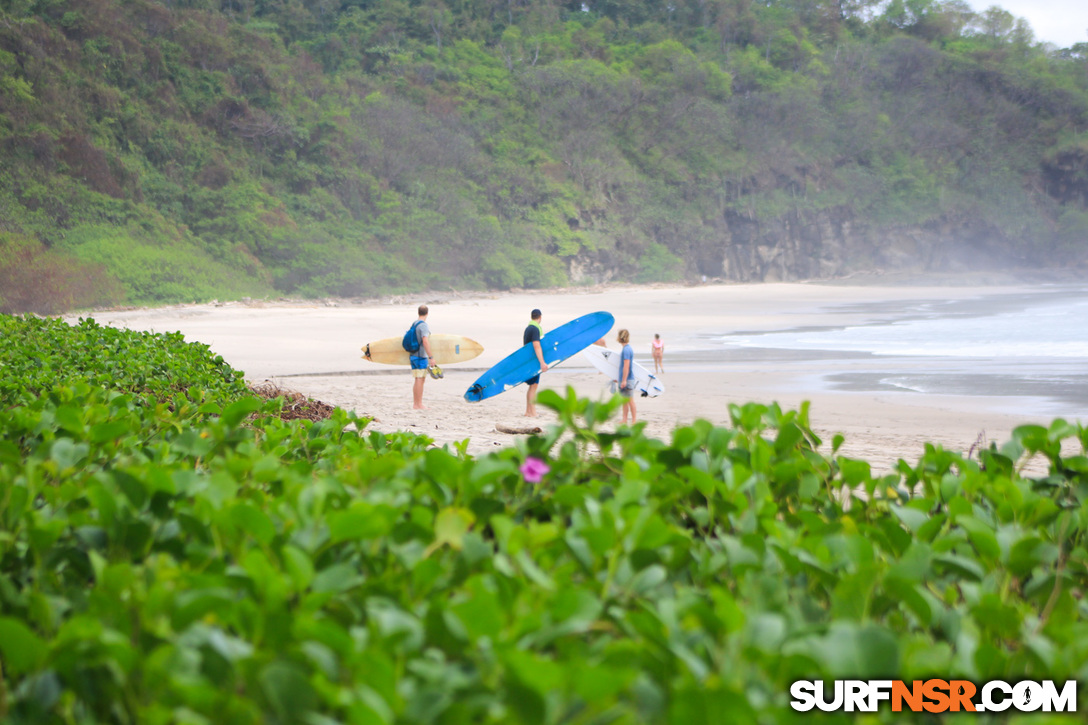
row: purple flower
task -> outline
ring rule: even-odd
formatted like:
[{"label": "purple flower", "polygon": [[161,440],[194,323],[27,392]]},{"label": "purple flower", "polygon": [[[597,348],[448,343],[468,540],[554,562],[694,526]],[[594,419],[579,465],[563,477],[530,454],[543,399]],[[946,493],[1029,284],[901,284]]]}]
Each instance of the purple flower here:
[{"label": "purple flower", "polygon": [[519,469],[526,481],[530,483],[539,483],[546,474],[551,470],[544,460],[529,456]]}]

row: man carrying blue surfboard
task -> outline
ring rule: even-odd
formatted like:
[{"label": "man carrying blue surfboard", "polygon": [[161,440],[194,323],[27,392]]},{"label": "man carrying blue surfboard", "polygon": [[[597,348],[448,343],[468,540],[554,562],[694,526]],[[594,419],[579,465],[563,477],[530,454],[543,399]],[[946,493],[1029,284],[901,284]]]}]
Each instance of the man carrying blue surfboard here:
[{"label": "man carrying blue surfboard", "polygon": [[539,374],[556,366],[571,356],[581,351],[606,334],[614,324],[614,317],[608,312],[600,311],[587,314],[556,327],[543,336],[540,324],[541,315],[539,310],[533,310],[531,328],[527,328],[523,337],[524,342],[513,352],[485,372],[470,385],[464,396],[465,400],[475,403],[495,396],[523,383],[533,385],[528,394],[526,415],[535,416],[535,390]]},{"label": "man carrying blue surfboard", "polygon": [[[541,344],[542,332],[542,311],[534,308],[531,313],[531,320],[523,334],[523,345],[532,344],[536,356],[540,364],[540,372],[548,371],[548,366],[545,362]],[[527,404],[525,416],[530,417],[536,417],[535,403],[540,376],[538,373],[525,381],[528,387],[527,394]]]}]

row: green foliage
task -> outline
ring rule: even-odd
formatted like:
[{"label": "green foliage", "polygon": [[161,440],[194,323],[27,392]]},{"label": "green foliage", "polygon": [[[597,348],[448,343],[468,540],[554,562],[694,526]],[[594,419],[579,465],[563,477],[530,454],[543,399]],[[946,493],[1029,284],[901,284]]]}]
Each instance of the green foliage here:
[{"label": "green foliage", "polygon": [[[828,10],[826,3],[674,2],[537,2],[227,3],[82,1],[0,4],[0,210],[4,230],[58,248],[85,226],[123,230],[85,249],[113,278],[124,279],[125,302],[172,301],[266,293],[355,295],[444,284],[544,287],[563,281],[571,270],[606,265],[611,276],[633,279],[642,272],[621,253],[628,239],[657,244],[684,261],[684,272],[719,274],[740,240],[722,228],[722,219],[737,215],[755,223],[764,241],[805,268],[819,246],[781,233],[800,212],[825,227],[833,217],[871,235],[844,248],[879,247],[889,228],[987,229],[996,253],[1049,265],[1083,258],[1074,223],[1088,197],[1069,193],[1084,172],[1079,161],[1053,176],[1050,163],[1088,116],[1083,54],[1074,48],[1054,53],[1033,42],[1025,25],[997,7],[978,14],[941,2],[850,3]],[[669,227],[675,216],[687,220],[683,236]],[[859,260],[822,259],[822,268]]]},{"label": "green foliage", "polygon": [[208,249],[189,239],[172,239],[164,235],[150,235],[141,230],[133,232],[117,227],[83,226],[72,231],[65,246],[78,258],[109,268],[125,290],[125,300],[139,304],[160,303],[181,300],[193,302],[223,297],[237,298],[267,294],[269,290],[247,266],[255,261],[245,250],[219,250],[224,258],[214,259]]},{"label": "green foliage", "polygon": [[186,342],[180,333],[162,334],[129,331],[100,325],[92,319],[81,319],[78,325],[69,325],[56,318],[23,318],[0,314],[0,330],[6,343],[0,350],[0,365],[6,371],[0,383],[0,407],[7,409],[33,402],[56,386],[83,386],[89,389],[107,390],[130,397],[134,404],[172,404],[189,395],[229,400],[246,393],[242,373],[229,367],[221,357],[209,355],[208,345]]},{"label": "green foliage", "polygon": [[732,63],[736,80],[744,89],[774,90],[779,87],[789,83],[789,74],[773,64],[759,48],[749,45],[735,56]]},{"label": "green foliage", "polygon": [[563,265],[559,260],[535,250],[503,244],[501,249],[485,255],[480,260],[479,267],[483,282],[487,287],[500,289],[523,288],[535,289],[565,286],[568,281]]},{"label": "green foliage", "polygon": [[33,88],[27,80],[16,75],[16,59],[14,55],[4,50],[0,50],[0,92],[13,101],[25,103],[34,101]]},{"label": "green foliage", "polygon": [[292,229],[276,229],[266,251],[266,258],[276,261],[273,284],[276,289],[309,297],[346,296],[368,296],[410,288],[419,272],[413,269],[409,261],[374,249],[358,232],[345,232],[339,240],[317,225]]},{"label": "green foliage", "polygon": [[638,262],[639,270],[635,277],[635,281],[643,283],[654,282],[674,282],[680,280],[683,269],[683,262],[661,244],[651,243],[647,249],[639,257]]},{"label": "green foliage", "polygon": [[[557,412],[561,425],[478,459],[435,446],[422,435],[366,433],[366,420],[337,409],[329,420],[286,422],[275,416],[277,406],[245,395],[237,372],[177,335],[157,336],[79,324],[0,317],[4,338],[19,341],[6,366],[0,409],[0,652],[6,723],[72,722],[74,712],[99,722],[221,721],[240,722],[714,722],[726,711],[742,722],[791,721],[789,686],[796,678],[924,678],[935,673],[974,681],[1088,677],[1084,595],[1088,580],[1088,429],[1061,421],[1017,428],[1008,444],[983,451],[977,461],[931,446],[918,461],[876,478],[867,463],[828,452],[809,426],[807,406],[787,412],[774,405],[732,405],[728,428],[701,421],[675,429],[669,441],[647,438],[642,427],[608,426],[621,400],[597,402],[544,390],[538,401]],[[1031,456],[1046,460],[1049,475],[1028,479],[1018,471]],[[522,469],[532,458],[549,468],[539,480]],[[872,722],[897,722],[898,715],[881,711]],[[43,349],[54,357],[31,361]]]},{"label": "green foliage", "polygon": [[101,266],[83,261],[61,251],[47,249],[38,240],[20,235],[0,232],[0,313],[23,311],[45,314],[50,314],[70,309],[112,304],[123,298],[119,285]]},{"label": "green foliage", "polygon": [[559,259],[536,250],[517,247],[512,247],[507,252],[516,265],[523,279],[524,286],[531,289],[562,287],[568,284],[568,279],[564,265]]},{"label": "green foliage", "polygon": [[881,163],[871,170],[868,181],[872,186],[867,190],[872,199],[872,207],[868,210],[873,219],[889,225],[922,225],[939,217],[942,211],[940,200],[942,185],[940,178],[932,171],[922,159],[900,155],[885,164]]},{"label": "green foliage", "polygon": [[509,289],[524,286],[524,277],[515,264],[501,250],[482,258],[480,264],[480,273],[488,287],[502,289]]},{"label": "green foliage", "polygon": [[1088,241],[1088,212],[1075,209],[1066,209],[1059,219],[1060,238],[1067,250],[1071,259],[1078,259]]}]

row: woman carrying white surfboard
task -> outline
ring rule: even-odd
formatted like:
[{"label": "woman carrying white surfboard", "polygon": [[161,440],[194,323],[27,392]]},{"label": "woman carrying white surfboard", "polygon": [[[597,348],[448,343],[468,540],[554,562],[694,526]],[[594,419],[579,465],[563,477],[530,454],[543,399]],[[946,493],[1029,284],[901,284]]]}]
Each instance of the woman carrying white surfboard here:
[{"label": "woman carrying white surfboard", "polygon": [[[600,339],[594,344],[589,346],[583,350],[583,355],[598,371],[607,376],[611,384],[612,392],[616,392],[619,387],[617,378],[621,367],[621,360],[619,351],[609,349],[604,340]],[[664,393],[665,387],[657,376],[637,362],[632,362],[631,368],[635,381],[634,391],[641,397],[656,397]]]},{"label": "woman carrying white surfboard", "polygon": [[636,381],[633,368],[634,362],[634,355],[633,348],[629,342],[630,337],[628,329],[621,329],[618,333],[617,341],[623,346],[620,358],[620,367],[617,382],[620,395],[624,397],[622,412],[622,424],[627,424],[629,413],[631,425],[636,422],[637,412],[633,395],[636,385]]}]

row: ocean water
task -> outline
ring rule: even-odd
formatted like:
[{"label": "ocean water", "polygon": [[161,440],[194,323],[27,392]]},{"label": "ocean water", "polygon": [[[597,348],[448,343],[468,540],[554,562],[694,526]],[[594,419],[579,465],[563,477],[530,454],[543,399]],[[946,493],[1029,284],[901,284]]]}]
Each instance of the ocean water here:
[{"label": "ocean water", "polygon": [[739,333],[724,337],[722,341],[735,346],[799,350],[828,350],[890,356],[966,358],[1000,358],[1065,359],[1078,358],[1088,362],[1088,296],[1066,300],[1040,300],[1021,298],[1024,308],[987,313],[976,304],[926,303],[902,309],[900,318],[837,328],[758,333]]},{"label": "ocean water", "polygon": [[1010,409],[1088,420],[1088,287],[1064,287],[1031,293],[952,302],[936,300],[865,307],[832,307],[825,310],[860,320],[856,324],[780,331],[746,331],[721,335],[716,341],[733,355],[795,361],[800,370],[807,362],[843,360],[842,372],[826,372],[823,383],[834,389],[861,391],[873,390],[939,394],[1000,396],[1008,399]]}]

